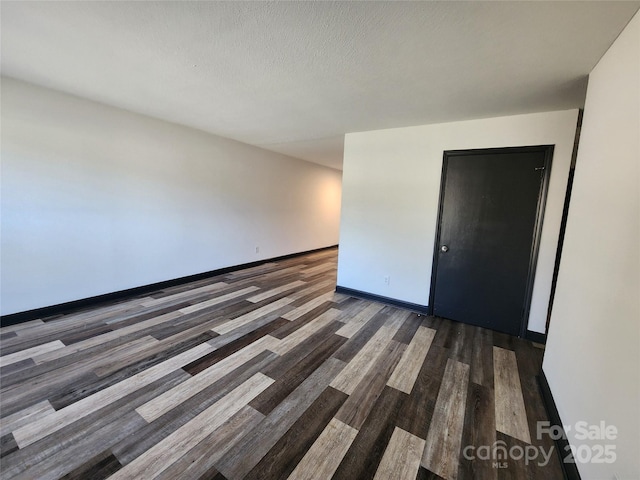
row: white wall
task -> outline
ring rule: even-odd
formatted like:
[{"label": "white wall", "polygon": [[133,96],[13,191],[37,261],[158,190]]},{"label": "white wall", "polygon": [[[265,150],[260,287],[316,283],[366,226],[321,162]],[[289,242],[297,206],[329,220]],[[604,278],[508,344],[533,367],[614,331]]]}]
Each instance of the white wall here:
[{"label": "white wall", "polygon": [[[544,333],[557,244],[577,121],[578,110],[562,111],[347,134],[345,140],[345,151],[343,175],[343,195],[338,276],[338,285],[425,306],[428,302],[437,218],[443,151],[447,150],[556,144],[553,161],[528,329]],[[391,278],[388,286],[383,281],[387,274]]]},{"label": "white wall", "polygon": [[2,130],[1,313],[9,314],[272,257],[328,246],[338,243],[341,172],[201,132],[2,77]]},{"label": "white wall", "polygon": [[[634,18],[590,74],[574,184],[558,281],[543,367],[564,425],[572,425],[581,420],[595,425],[602,421],[619,428],[618,440],[593,442],[601,445],[614,444],[618,460],[613,464],[577,464],[583,479],[611,480],[616,472],[620,479],[640,479],[640,376],[640,37],[640,13]],[[570,441],[576,446],[586,443],[578,440],[569,432]]]}]

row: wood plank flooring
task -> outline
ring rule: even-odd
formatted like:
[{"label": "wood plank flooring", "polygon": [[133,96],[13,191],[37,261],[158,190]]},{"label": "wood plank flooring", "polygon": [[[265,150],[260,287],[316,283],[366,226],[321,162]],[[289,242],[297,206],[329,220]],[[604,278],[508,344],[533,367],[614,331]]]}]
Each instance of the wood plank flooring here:
[{"label": "wood plank flooring", "polygon": [[7,479],[276,479],[559,479],[563,476],[555,452],[546,466],[520,457],[501,461],[481,455],[479,447],[553,448],[548,439],[535,439],[536,423],[547,419],[535,379],[544,352],[529,342],[494,332],[335,293],[337,248],[253,267],[89,309],[2,328],[0,334],[0,478]]}]

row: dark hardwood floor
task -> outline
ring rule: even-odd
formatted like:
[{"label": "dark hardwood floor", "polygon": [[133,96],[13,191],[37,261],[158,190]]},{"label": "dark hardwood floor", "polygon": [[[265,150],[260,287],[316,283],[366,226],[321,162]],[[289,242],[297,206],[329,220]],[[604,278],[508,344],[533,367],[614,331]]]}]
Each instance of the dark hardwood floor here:
[{"label": "dark hardwood floor", "polygon": [[482,329],[334,293],[337,252],[336,248],[239,271],[94,308],[3,328],[0,333],[1,399],[0,445],[2,478],[47,479],[155,478],[170,479],[507,479],[562,479],[559,459],[554,451],[545,465],[542,457],[554,446],[548,438],[536,439],[536,422],[547,420],[536,378],[544,350],[526,341]]}]

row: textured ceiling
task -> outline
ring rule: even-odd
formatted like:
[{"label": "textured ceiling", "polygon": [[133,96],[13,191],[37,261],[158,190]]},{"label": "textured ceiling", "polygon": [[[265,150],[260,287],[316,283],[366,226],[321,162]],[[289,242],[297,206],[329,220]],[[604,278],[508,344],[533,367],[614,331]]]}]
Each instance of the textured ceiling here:
[{"label": "textured ceiling", "polygon": [[2,74],[316,162],[340,168],[344,133],[349,132],[579,107],[583,103],[587,75],[639,7],[636,2],[163,2],[1,2]]}]

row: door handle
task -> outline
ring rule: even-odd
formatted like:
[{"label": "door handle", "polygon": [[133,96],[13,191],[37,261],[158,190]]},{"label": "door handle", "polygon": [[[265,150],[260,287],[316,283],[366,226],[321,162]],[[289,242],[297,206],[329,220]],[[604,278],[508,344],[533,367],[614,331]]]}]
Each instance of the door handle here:
[{"label": "door handle", "polygon": [[447,245],[442,245],[440,248],[441,252],[445,253],[448,252],[449,248]]}]

